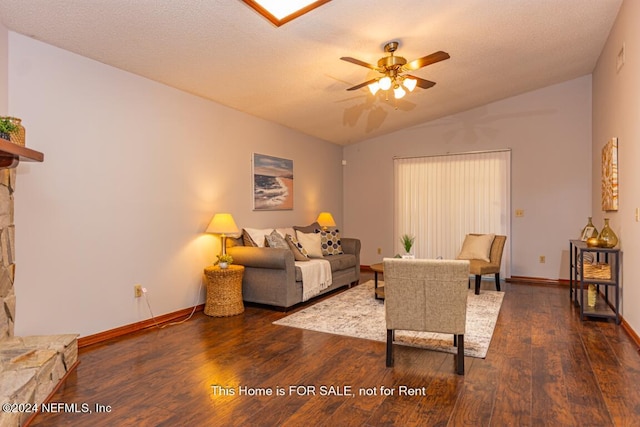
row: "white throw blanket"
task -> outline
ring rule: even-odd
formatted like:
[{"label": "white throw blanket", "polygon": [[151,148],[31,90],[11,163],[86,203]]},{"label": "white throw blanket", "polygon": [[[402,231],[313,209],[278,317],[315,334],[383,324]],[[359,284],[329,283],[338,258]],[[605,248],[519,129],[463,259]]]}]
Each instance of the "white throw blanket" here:
[{"label": "white throw blanket", "polygon": [[322,290],[326,289],[332,285],[332,278],[331,269],[329,261],[322,259],[311,259],[308,261],[296,261],[295,265],[300,268],[302,276],[303,297],[303,301],[306,301],[311,298],[320,294]]}]

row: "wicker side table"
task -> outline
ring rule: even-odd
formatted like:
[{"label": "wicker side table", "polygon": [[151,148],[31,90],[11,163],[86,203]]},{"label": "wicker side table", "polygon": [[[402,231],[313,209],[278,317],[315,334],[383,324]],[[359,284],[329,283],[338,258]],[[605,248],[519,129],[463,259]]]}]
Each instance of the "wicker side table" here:
[{"label": "wicker side table", "polygon": [[242,297],[242,281],[244,270],[244,266],[234,265],[230,265],[227,269],[222,269],[217,266],[212,266],[206,267],[204,271],[207,281],[207,294],[204,312],[206,315],[220,317],[236,315],[244,312],[244,307]]}]

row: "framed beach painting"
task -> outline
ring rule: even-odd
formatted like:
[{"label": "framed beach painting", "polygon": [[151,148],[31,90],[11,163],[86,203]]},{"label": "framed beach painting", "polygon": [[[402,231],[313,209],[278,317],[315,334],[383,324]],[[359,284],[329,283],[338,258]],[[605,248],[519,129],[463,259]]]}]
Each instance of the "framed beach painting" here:
[{"label": "framed beach painting", "polygon": [[617,138],[614,137],[609,140],[602,149],[602,211],[618,211],[618,143]]},{"label": "framed beach painting", "polygon": [[253,153],[252,165],[253,181],[253,198],[254,202],[253,207],[254,210],[289,210],[293,209],[293,161],[286,159],[261,154]]}]

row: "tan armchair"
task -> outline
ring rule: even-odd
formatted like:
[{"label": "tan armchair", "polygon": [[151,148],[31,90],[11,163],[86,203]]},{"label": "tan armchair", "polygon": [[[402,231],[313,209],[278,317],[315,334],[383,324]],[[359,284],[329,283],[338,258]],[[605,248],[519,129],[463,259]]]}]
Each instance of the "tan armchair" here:
[{"label": "tan armchair", "polygon": [[457,346],[456,373],[464,375],[464,337],[466,322],[467,300],[468,293],[467,286],[469,274],[469,260],[441,260],[384,258],[386,324],[387,330],[386,366],[390,367],[394,365],[393,344],[395,330],[408,330],[452,334],[454,346]]},{"label": "tan armchair", "polygon": [[481,277],[482,275],[491,274],[495,275],[496,290],[500,292],[500,276],[501,262],[503,251],[506,241],[506,236],[502,235],[496,235],[493,240],[490,251],[489,261],[486,261],[478,259],[470,259],[470,274],[475,275],[475,294],[478,295],[480,291]]}]

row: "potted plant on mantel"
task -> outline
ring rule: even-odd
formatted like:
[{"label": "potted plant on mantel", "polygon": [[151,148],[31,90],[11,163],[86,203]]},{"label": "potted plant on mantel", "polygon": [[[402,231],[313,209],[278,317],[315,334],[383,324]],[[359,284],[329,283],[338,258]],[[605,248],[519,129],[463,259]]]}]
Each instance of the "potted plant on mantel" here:
[{"label": "potted plant on mantel", "polygon": [[18,125],[15,124],[10,118],[6,117],[0,117],[0,138],[10,141],[11,134],[16,133],[19,129]]}]

